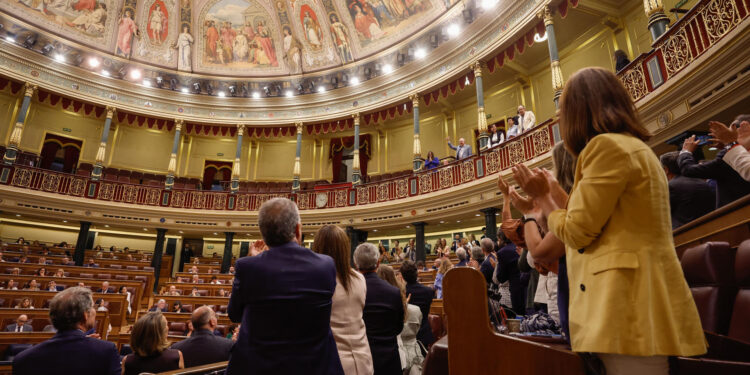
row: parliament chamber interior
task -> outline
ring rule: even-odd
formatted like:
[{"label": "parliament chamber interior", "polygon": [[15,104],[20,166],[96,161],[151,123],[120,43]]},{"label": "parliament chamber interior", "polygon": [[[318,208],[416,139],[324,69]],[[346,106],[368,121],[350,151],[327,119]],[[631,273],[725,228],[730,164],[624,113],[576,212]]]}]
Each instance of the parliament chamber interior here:
[{"label": "parliament chamber interior", "polygon": [[750,0],[4,0],[0,2],[0,314],[0,374],[342,374],[351,375],[603,374],[750,375]]}]

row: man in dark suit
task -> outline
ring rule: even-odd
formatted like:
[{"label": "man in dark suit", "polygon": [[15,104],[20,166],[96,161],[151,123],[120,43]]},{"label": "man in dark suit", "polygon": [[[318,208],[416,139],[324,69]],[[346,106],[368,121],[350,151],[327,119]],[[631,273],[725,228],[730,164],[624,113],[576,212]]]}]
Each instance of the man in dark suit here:
[{"label": "man in dark suit", "polygon": [[28,320],[27,315],[23,314],[17,318],[17,323],[8,325],[5,330],[7,332],[33,332],[33,327],[29,324],[27,324]]},{"label": "man in dark suit", "polygon": [[[521,280],[521,272],[518,265],[520,256],[517,251],[516,245],[506,238],[502,231],[497,232],[498,243],[500,247],[496,253],[498,263],[495,268],[493,276],[493,282],[500,284],[508,282],[509,286],[512,309],[516,314],[523,314],[526,310],[526,297],[525,288]],[[529,298],[534,298],[532,293]]]},{"label": "man in dark suit", "polygon": [[108,281],[104,281],[103,283],[102,281],[101,288],[96,292],[101,293],[111,293]]},{"label": "man in dark suit", "polygon": [[263,203],[258,214],[258,223],[263,239],[269,250],[260,253],[261,244],[253,245],[250,256],[238,259],[235,265],[236,272],[228,308],[228,314],[232,322],[241,323],[239,338],[232,350],[226,374],[323,375],[343,375],[343,370],[330,326],[330,318],[333,294],[336,287],[336,269],[332,258],[318,254],[297,244],[301,242],[302,227],[297,207],[290,199],[276,198]]},{"label": "man in dark suit", "polygon": [[201,306],[192,313],[191,319],[194,329],[190,338],[173,344],[171,348],[180,350],[183,355],[184,363],[186,368],[224,361],[228,361],[233,343],[230,339],[214,335],[214,331],[218,324],[215,312],[209,306]]},{"label": "man in dark suit", "polygon": [[114,343],[85,336],[84,332],[94,327],[96,318],[91,291],[85,288],[73,287],[58,293],[50,302],[50,319],[58,332],[50,339],[23,351],[14,358],[12,366],[14,375],[50,374],[57,373],[104,375],[121,375],[121,369],[120,358]]},{"label": "man in dark suit", "polygon": [[714,209],[716,203],[715,194],[705,180],[687,177],[681,175],[680,169],[677,161],[680,153],[675,151],[664,154],[660,156],[661,163],[667,176],[669,189],[670,205],[672,224],[672,230],[708,213]]},{"label": "man in dark suit", "polygon": [[701,164],[696,161],[693,154],[699,145],[699,141],[695,139],[695,135],[685,140],[682,150],[677,159],[680,170],[682,176],[705,179],[711,179],[716,181],[716,208],[718,208],[732,202],[750,193],[750,182],[745,180],[722,159],[728,150],[726,148],[718,152],[714,159]]},{"label": "man in dark suit", "polygon": [[410,298],[410,304],[414,304],[420,308],[422,315],[422,319],[420,328],[417,334],[417,338],[425,347],[429,347],[434,341],[434,339],[428,317],[430,312],[430,307],[436,291],[431,288],[423,285],[418,282],[418,271],[414,262],[410,261],[404,261],[399,270],[406,284],[406,293]]},{"label": "man in dark suit", "polygon": [[375,272],[379,263],[379,256],[377,248],[372,243],[364,243],[356,247],[354,254],[354,262],[359,270],[364,276],[367,289],[365,304],[363,311],[363,319],[365,323],[367,336],[373,360],[374,370],[374,375],[388,375],[401,374],[401,365],[397,341],[397,336],[402,332],[405,316],[403,303],[400,290],[379,278]]}]

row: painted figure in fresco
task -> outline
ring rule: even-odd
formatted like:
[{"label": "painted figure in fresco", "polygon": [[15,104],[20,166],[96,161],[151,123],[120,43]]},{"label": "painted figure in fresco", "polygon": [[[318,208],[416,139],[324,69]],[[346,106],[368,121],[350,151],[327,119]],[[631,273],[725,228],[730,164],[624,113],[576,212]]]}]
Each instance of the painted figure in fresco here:
[{"label": "painted figure in fresco", "polygon": [[284,57],[292,73],[301,73],[301,45],[291,33],[291,29],[286,25],[283,29],[284,38],[283,39],[283,46],[285,54]]},{"label": "painted figure in fresco", "polygon": [[374,4],[374,14],[376,18],[381,25],[394,23],[394,17],[390,13],[385,4],[383,0],[371,0]]},{"label": "painted figure in fresco", "polygon": [[119,21],[117,37],[117,49],[116,54],[128,58],[130,57],[133,36],[138,34],[138,30],[136,25],[132,18],[131,10],[127,9],[124,13],[122,18]]},{"label": "painted figure in fresco", "polygon": [[219,34],[216,28],[213,20],[207,22],[207,26],[205,38],[206,40],[206,49],[207,47],[206,56],[208,57],[209,61],[214,62],[218,61],[217,47],[217,43],[219,39]]},{"label": "painted figure in fresco", "polygon": [[236,36],[236,31],[232,27],[231,22],[225,21],[222,26],[221,33],[221,40],[223,48],[221,52],[222,53],[223,61],[226,63],[231,62],[233,58],[233,48],[234,40]]},{"label": "painted figure in fresco", "polygon": [[154,8],[151,12],[149,22],[149,26],[152,32],[150,36],[152,40],[155,44],[161,44],[164,42],[165,32],[167,30],[167,26],[168,18],[162,10],[160,4],[157,3]]},{"label": "painted figure in fresco", "polygon": [[274,66],[274,67],[278,66],[278,62],[272,40],[270,37],[270,33],[262,21],[258,21],[256,41],[257,41],[263,52],[267,57],[270,65]]},{"label": "painted figure in fresco", "polygon": [[353,60],[350,48],[350,43],[346,28],[344,24],[339,21],[338,17],[335,13],[331,13],[329,17],[331,28],[331,32],[339,54],[344,64]]},{"label": "painted figure in fresco", "polygon": [[388,8],[391,14],[398,20],[402,20],[408,17],[409,15],[403,0],[386,0],[385,4]]},{"label": "painted figure in fresco", "polygon": [[249,45],[246,37],[243,33],[239,33],[235,38],[233,42],[233,51],[234,55],[233,57],[234,61],[247,61],[249,49]]},{"label": "painted figure in fresco", "polygon": [[377,20],[372,13],[365,12],[361,6],[357,3],[353,3],[353,15],[355,28],[364,39],[370,40],[379,38],[383,33]]},{"label": "painted figure in fresco", "polygon": [[316,18],[312,18],[310,9],[304,9],[303,17],[302,21],[305,32],[306,39],[313,49],[317,49],[321,47],[321,33],[320,26]]},{"label": "painted figure in fresco", "polygon": [[194,41],[193,36],[189,33],[189,29],[186,24],[183,28],[182,33],[178,37],[177,41],[178,55],[178,70],[185,71],[191,71],[191,55],[192,45]]},{"label": "painted figure in fresco", "polygon": [[106,19],[107,18],[106,5],[103,3],[98,3],[94,11],[92,12],[84,12],[77,17],[72,22],[66,23],[70,26],[74,27],[91,34],[100,34],[104,32]]},{"label": "painted figure in fresco", "polygon": [[87,11],[92,12],[96,9],[95,8],[97,1],[95,0],[78,0],[78,1],[72,4],[73,9],[77,11]]}]

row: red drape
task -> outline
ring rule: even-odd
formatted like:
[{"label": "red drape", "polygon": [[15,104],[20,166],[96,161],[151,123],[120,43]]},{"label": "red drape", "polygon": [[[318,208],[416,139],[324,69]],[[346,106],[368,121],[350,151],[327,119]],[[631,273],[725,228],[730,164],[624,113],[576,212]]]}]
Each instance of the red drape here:
[{"label": "red drape", "polygon": [[204,190],[210,190],[213,182],[217,177],[219,181],[227,181],[231,179],[232,162],[218,161],[206,160],[204,164],[203,187]]},{"label": "red drape", "polygon": [[72,173],[73,169],[77,165],[82,143],[81,141],[53,134],[46,134],[40,157],[40,167],[44,169],[50,169],[57,153],[62,148],[64,151],[63,172]]},{"label": "red drape", "polygon": [[[333,182],[345,182],[343,181],[339,181],[339,176],[341,169],[341,163],[343,155],[343,151],[346,149],[352,149],[354,146],[354,136],[348,136],[350,137],[335,138],[330,140],[330,149],[331,151],[329,157],[332,161]],[[359,150],[360,172],[363,180],[365,180],[367,176],[367,165],[370,158],[370,146],[371,142],[369,134],[359,136]]]}]

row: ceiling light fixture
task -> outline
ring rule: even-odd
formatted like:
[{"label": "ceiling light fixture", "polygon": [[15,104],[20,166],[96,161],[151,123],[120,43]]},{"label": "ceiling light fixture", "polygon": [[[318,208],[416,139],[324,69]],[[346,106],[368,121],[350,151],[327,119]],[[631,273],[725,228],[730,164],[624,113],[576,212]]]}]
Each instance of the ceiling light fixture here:
[{"label": "ceiling light fixture", "polygon": [[425,49],[423,48],[417,48],[419,49],[415,50],[415,58],[420,59],[424,58],[425,57],[427,53]]},{"label": "ceiling light fixture", "polygon": [[136,80],[140,79],[142,76],[142,72],[138,69],[134,69],[132,70],[131,70],[129,75],[131,79]]},{"label": "ceiling light fixture", "polygon": [[67,223],[69,221],[67,220],[62,220],[63,223]]},{"label": "ceiling light fixture", "polygon": [[452,23],[447,28],[447,33],[452,39],[452,37],[456,37],[460,32],[460,28],[458,24]]},{"label": "ceiling light fixture", "polygon": [[326,91],[326,90],[325,86],[318,86],[317,91],[319,93],[325,93]]},{"label": "ceiling light fixture", "polygon": [[359,78],[357,77],[351,77],[349,81],[352,86],[355,86],[359,84],[360,82]]},{"label": "ceiling light fixture", "polygon": [[293,91],[289,90],[287,90],[285,94],[285,96],[290,98],[294,96]]},{"label": "ceiling light fixture", "polygon": [[110,76],[110,74],[108,70],[102,70],[101,73],[103,76],[108,77]]},{"label": "ceiling light fixture", "polygon": [[498,0],[482,0],[481,3],[481,7],[485,10],[489,10],[491,9],[497,4]]},{"label": "ceiling light fixture", "polygon": [[57,53],[59,54],[55,54],[54,59],[58,62],[65,62],[65,56],[61,54]]},{"label": "ceiling light fixture", "polygon": [[186,87],[183,87],[181,90],[181,92],[187,94],[189,91],[190,90]]},{"label": "ceiling light fixture", "polygon": [[21,217],[21,214],[16,214],[16,217]]},{"label": "ceiling light fixture", "polygon": [[385,74],[390,74],[393,70],[393,69],[392,65],[388,64],[386,64],[382,66],[382,72]]},{"label": "ceiling light fixture", "polygon": [[534,41],[538,43],[540,43],[545,41],[548,39],[548,35],[546,31],[544,34],[540,36],[539,33],[535,33],[534,37]]},{"label": "ceiling light fixture", "polygon": [[9,35],[5,37],[5,40],[8,42],[13,43],[15,42],[15,38],[13,36]]},{"label": "ceiling light fixture", "polygon": [[218,97],[222,97],[222,98],[226,96],[225,92],[221,91],[220,91],[217,93]]},{"label": "ceiling light fixture", "polygon": [[107,228],[111,227],[107,224],[103,225]]},{"label": "ceiling light fixture", "polygon": [[256,99],[260,98],[260,93],[256,91],[252,93],[252,98]]},{"label": "ceiling light fixture", "polygon": [[94,57],[92,57],[87,60],[88,65],[92,68],[95,68],[99,66],[100,64],[100,60]]},{"label": "ceiling light fixture", "polygon": [[142,82],[143,86],[150,87],[152,86],[150,85],[152,85],[150,80],[146,79],[145,78]]}]

